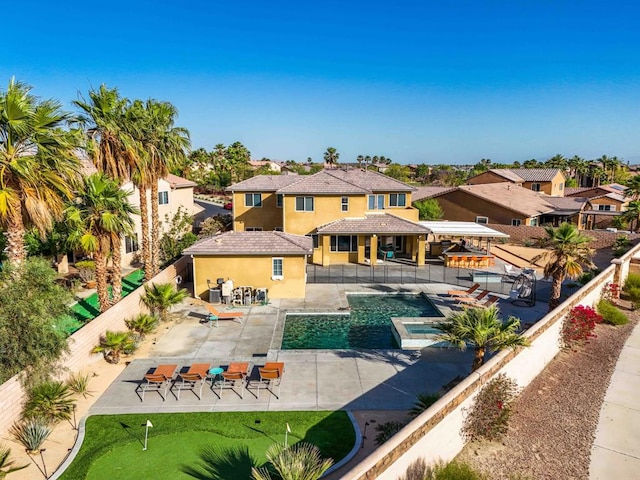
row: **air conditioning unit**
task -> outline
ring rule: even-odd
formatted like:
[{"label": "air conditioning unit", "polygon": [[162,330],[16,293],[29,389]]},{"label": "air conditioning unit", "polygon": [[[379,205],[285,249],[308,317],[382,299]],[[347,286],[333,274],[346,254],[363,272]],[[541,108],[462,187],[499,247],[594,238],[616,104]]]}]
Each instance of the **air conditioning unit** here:
[{"label": "air conditioning unit", "polygon": [[255,301],[261,303],[265,304],[268,303],[268,289],[266,288],[257,288],[256,291],[255,297]]}]

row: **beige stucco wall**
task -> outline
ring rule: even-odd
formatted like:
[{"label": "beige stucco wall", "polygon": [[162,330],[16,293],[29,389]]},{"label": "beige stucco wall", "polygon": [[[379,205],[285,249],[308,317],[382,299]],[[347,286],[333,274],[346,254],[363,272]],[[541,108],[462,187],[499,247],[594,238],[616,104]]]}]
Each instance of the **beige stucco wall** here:
[{"label": "beige stucco wall", "polygon": [[520,219],[523,225],[530,225],[530,218],[520,213],[507,209],[483,199],[469,194],[461,190],[457,190],[435,197],[444,212],[444,220],[456,221],[475,222],[477,216],[483,216],[488,217],[488,223],[494,223],[506,225],[511,225],[512,219]]},{"label": "beige stucco wall", "polygon": [[[233,204],[234,226],[234,231],[245,231],[247,227],[259,227],[266,231],[272,231],[283,226],[283,209],[276,206],[276,201],[277,195],[273,192],[237,192],[233,194]],[[262,207],[247,207],[245,204],[245,193],[260,193],[262,200]]]},{"label": "beige stucco wall", "polygon": [[[269,298],[304,298],[306,289],[306,255],[293,256],[269,255],[267,256],[194,256],[193,260],[194,278],[194,289],[195,295],[203,299],[208,300],[208,278],[214,286],[217,278],[231,279],[234,284],[234,288],[240,286],[250,286],[254,288],[268,288]],[[283,280],[272,280],[272,258],[283,258]]]}]

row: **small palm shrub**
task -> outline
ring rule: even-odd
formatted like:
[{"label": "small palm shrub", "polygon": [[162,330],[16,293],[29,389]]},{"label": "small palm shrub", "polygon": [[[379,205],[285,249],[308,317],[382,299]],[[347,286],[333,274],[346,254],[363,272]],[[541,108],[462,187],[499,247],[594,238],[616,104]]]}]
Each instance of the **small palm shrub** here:
[{"label": "small palm shrub", "polygon": [[118,364],[122,355],[133,353],[137,347],[136,341],[131,332],[125,331],[120,331],[114,332],[110,331],[106,331],[104,335],[100,338],[100,343],[92,349],[92,353],[103,353],[105,360],[109,363]]},{"label": "small palm shrub", "polygon": [[75,403],[72,397],[72,392],[70,388],[62,382],[49,380],[36,385],[29,391],[27,400],[23,409],[23,417],[27,419],[39,418],[51,424],[56,423],[61,420],[66,420],[70,419]]},{"label": "small palm shrub", "polygon": [[625,314],[618,308],[609,301],[605,299],[601,299],[596,306],[597,312],[602,316],[603,322],[608,324],[615,325],[622,325],[626,324],[630,321]]},{"label": "small palm shrub", "polygon": [[127,328],[137,335],[140,340],[143,340],[147,334],[152,333],[156,329],[158,322],[158,318],[152,315],[142,313],[131,319],[124,320]]},{"label": "small palm shrub", "polygon": [[505,434],[508,428],[508,422],[512,413],[512,404],[517,394],[517,385],[515,381],[509,378],[504,374],[500,374],[485,385],[476,397],[473,405],[470,409],[463,425],[462,432],[465,437],[470,440],[482,439],[497,440]]},{"label": "small palm shrub", "polygon": [[388,440],[403,428],[406,424],[396,421],[390,421],[376,425],[376,430],[378,433],[376,436],[375,441],[377,445],[381,445]]},{"label": "small palm shrub", "polygon": [[145,294],[140,298],[140,302],[148,308],[151,313],[159,318],[163,322],[168,321],[168,314],[172,306],[179,304],[182,300],[188,296],[188,292],[186,289],[176,290],[173,284],[169,283],[156,284],[154,283],[150,285],[144,285]]},{"label": "small palm shrub", "polygon": [[15,423],[10,430],[11,435],[20,443],[23,445],[30,454],[35,454],[39,453],[41,446],[51,433],[51,428],[45,420],[40,418],[26,419],[20,423]]},{"label": "small palm shrub", "polygon": [[416,401],[413,406],[409,411],[409,415],[415,418],[435,403],[440,397],[438,394],[422,393],[418,395]]},{"label": "small palm shrub", "polygon": [[290,446],[279,443],[274,444],[266,450],[266,456],[270,463],[269,467],[265,467],[258,469],[252,467],[252,477],[256,480],[270,480],[274,479],[287,480],[296,480],[300,479],[311,480],[317,480],[330,468],[333,463],[332,459],[323,459],[317,446],[304,442],[300,442]]},{"label": "small palm shrub", "polygon": [[77,373],[72,375],[67,379],[66,383],[69,388],[72,392],[76,394],[81,395],[85,398],[92,395],[88,388],[89,384],[89,376]]},{"label": "small palm shrub", "polygon": [[612,247],[614,257],[620,257],[629,250],[630,246],[630,239],[626,236],[622,235],[617,237]]},{"label": "small palm shrub", "polygon": [[420,458],[412,463],[408,468],[405,474],[398,479],[401,480],[489,480],[488,476],[475,470],[466,463],[454,460],[448,463],[440,461],[431,466],[427,465],[424,459]]},{"label": "small palm shrub", "polygon": [[0,445],[0,479],[4,479],[8,474],[21,470],[27,467],[28,465],[17,466],[13,466],[15,461],[9,459],[12,450],[4,445]]}]

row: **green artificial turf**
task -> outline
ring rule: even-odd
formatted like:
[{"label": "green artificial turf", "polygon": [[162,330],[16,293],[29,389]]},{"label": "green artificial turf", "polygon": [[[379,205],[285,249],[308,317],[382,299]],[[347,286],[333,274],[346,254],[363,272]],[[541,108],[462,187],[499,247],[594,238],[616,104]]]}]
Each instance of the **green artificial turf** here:
[{"label": "green artificial turf", "polygon": [[[164,479],[205,479],[250,480],[252,466],[261,466],[266,462],[265,451],[274,442],[284,442],[287,422],[291,429],[287,439],[290,445],[301,440],[319,446],[323,456],[333,458],[336,463],[349,452],[355,443],[355,432],[346,412],[306,411],[302,412],[227,412],[115,415],[89,417],[86,423],[86,434],[82,447],[71,465],[61,476],[61,480],[117,478],[121,480]],[[143,451],[145,426],[147,419],[154,425],[149,430],[148,449]]]}]

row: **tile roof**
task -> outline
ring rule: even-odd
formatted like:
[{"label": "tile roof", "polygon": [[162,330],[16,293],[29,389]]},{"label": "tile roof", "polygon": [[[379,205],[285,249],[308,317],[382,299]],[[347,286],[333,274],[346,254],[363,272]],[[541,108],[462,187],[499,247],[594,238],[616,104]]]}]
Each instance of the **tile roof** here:
[{"label": "tile roof", "polygon": [[355,168],[350,170],[336,169],[325,169],[313,175],[292,176],[276,175],[260,175],[228,187],[228,191],[276,191],[283,194],[364,194],[374,192],[408,192],[417,190],[411,186],[387,176],[370,170],[366,171]]},{"label": "tile roof", "polygon": [[586,197],[579,197],[575,196],[569,197],[557,197],[548,196],[544,197],[547,202],[554,206],[556,210],[555,213],[562,214],[576,213],[582,210],[589,199]]},{"label": "tile roof", "polygon": [[[517,183],[521,183],[525,180],[520,176],[518,175],[510,169],[490,169],[487,171],[500,176],[512,182]],[[483,174],[478,174],[481,175]]]},{"label": "tile roof", "polygon": [[618,193],[607,193],[607,194],[595,196],[591,197],[591,199],[607,198],[623,203],[627,201],[627,197]]},{"label": "tile roof", "polygon": [[[457,189],[495,204],[530,217],[534,217],[542,214],[551,212],[555,209],[554,205],[547,201],[550,197],[541,195],[528,189],[506,182],[501,182],[497,183],[472,185],[464,185],[457,187]],[[448,193],[444,192],[435,197]]]},{"label": "tile roof", "polygon": [[[595,190],[599,187],[565,187],[564,192],[565,197],[570,196],[581,196],[580,194],[591,191],[591,190]],[[589,195],[583,195],[586,196],[591,196]]]},{"label": "tile roof", "polygon": [[282,175],[258,175],[232,185],[225,190],[230,191],[236,191],[240,192],[247,191],[261,192],[268,191],[274,192],[283,187],[300,180],[300,176]]},{"label": "tile roof", "polygon": [[428,229],[420,224],[412,222],[390,214],[366,214],[365,217],[357,218],[344,218],[324,225],[317,228],[318,233],[325,234],[357,234],[361,233],[392,234],[424,234],[428,233]]},{"label": "tile roof", "polygon": [[447,191],[455,190],[456,187],[430,186],[420,186],[412,195],[412,200],[413,202],[429,198]]},{"label": "tile roof", "polygon": [[309,237],[274,231],[232,231],[222,233],[200,240],[184,251],[182,255],[253,255],[257,256],[266,255],[304,255],[312,253],[312,239]]},{"label": "tile roof", "polygon": [[559,169],[549,168],[519,168],[515,169],[505,169],[515,174],[527,182],[548,181],[552,181],[554,178],[560,171]]},{"label": "tile roof", "polygon": [[194,187],[198,185],[194,182],[189,180],[172,174],[168,174],[164,179],[171,185],[171,188],[178,189],[183,188]]}]

